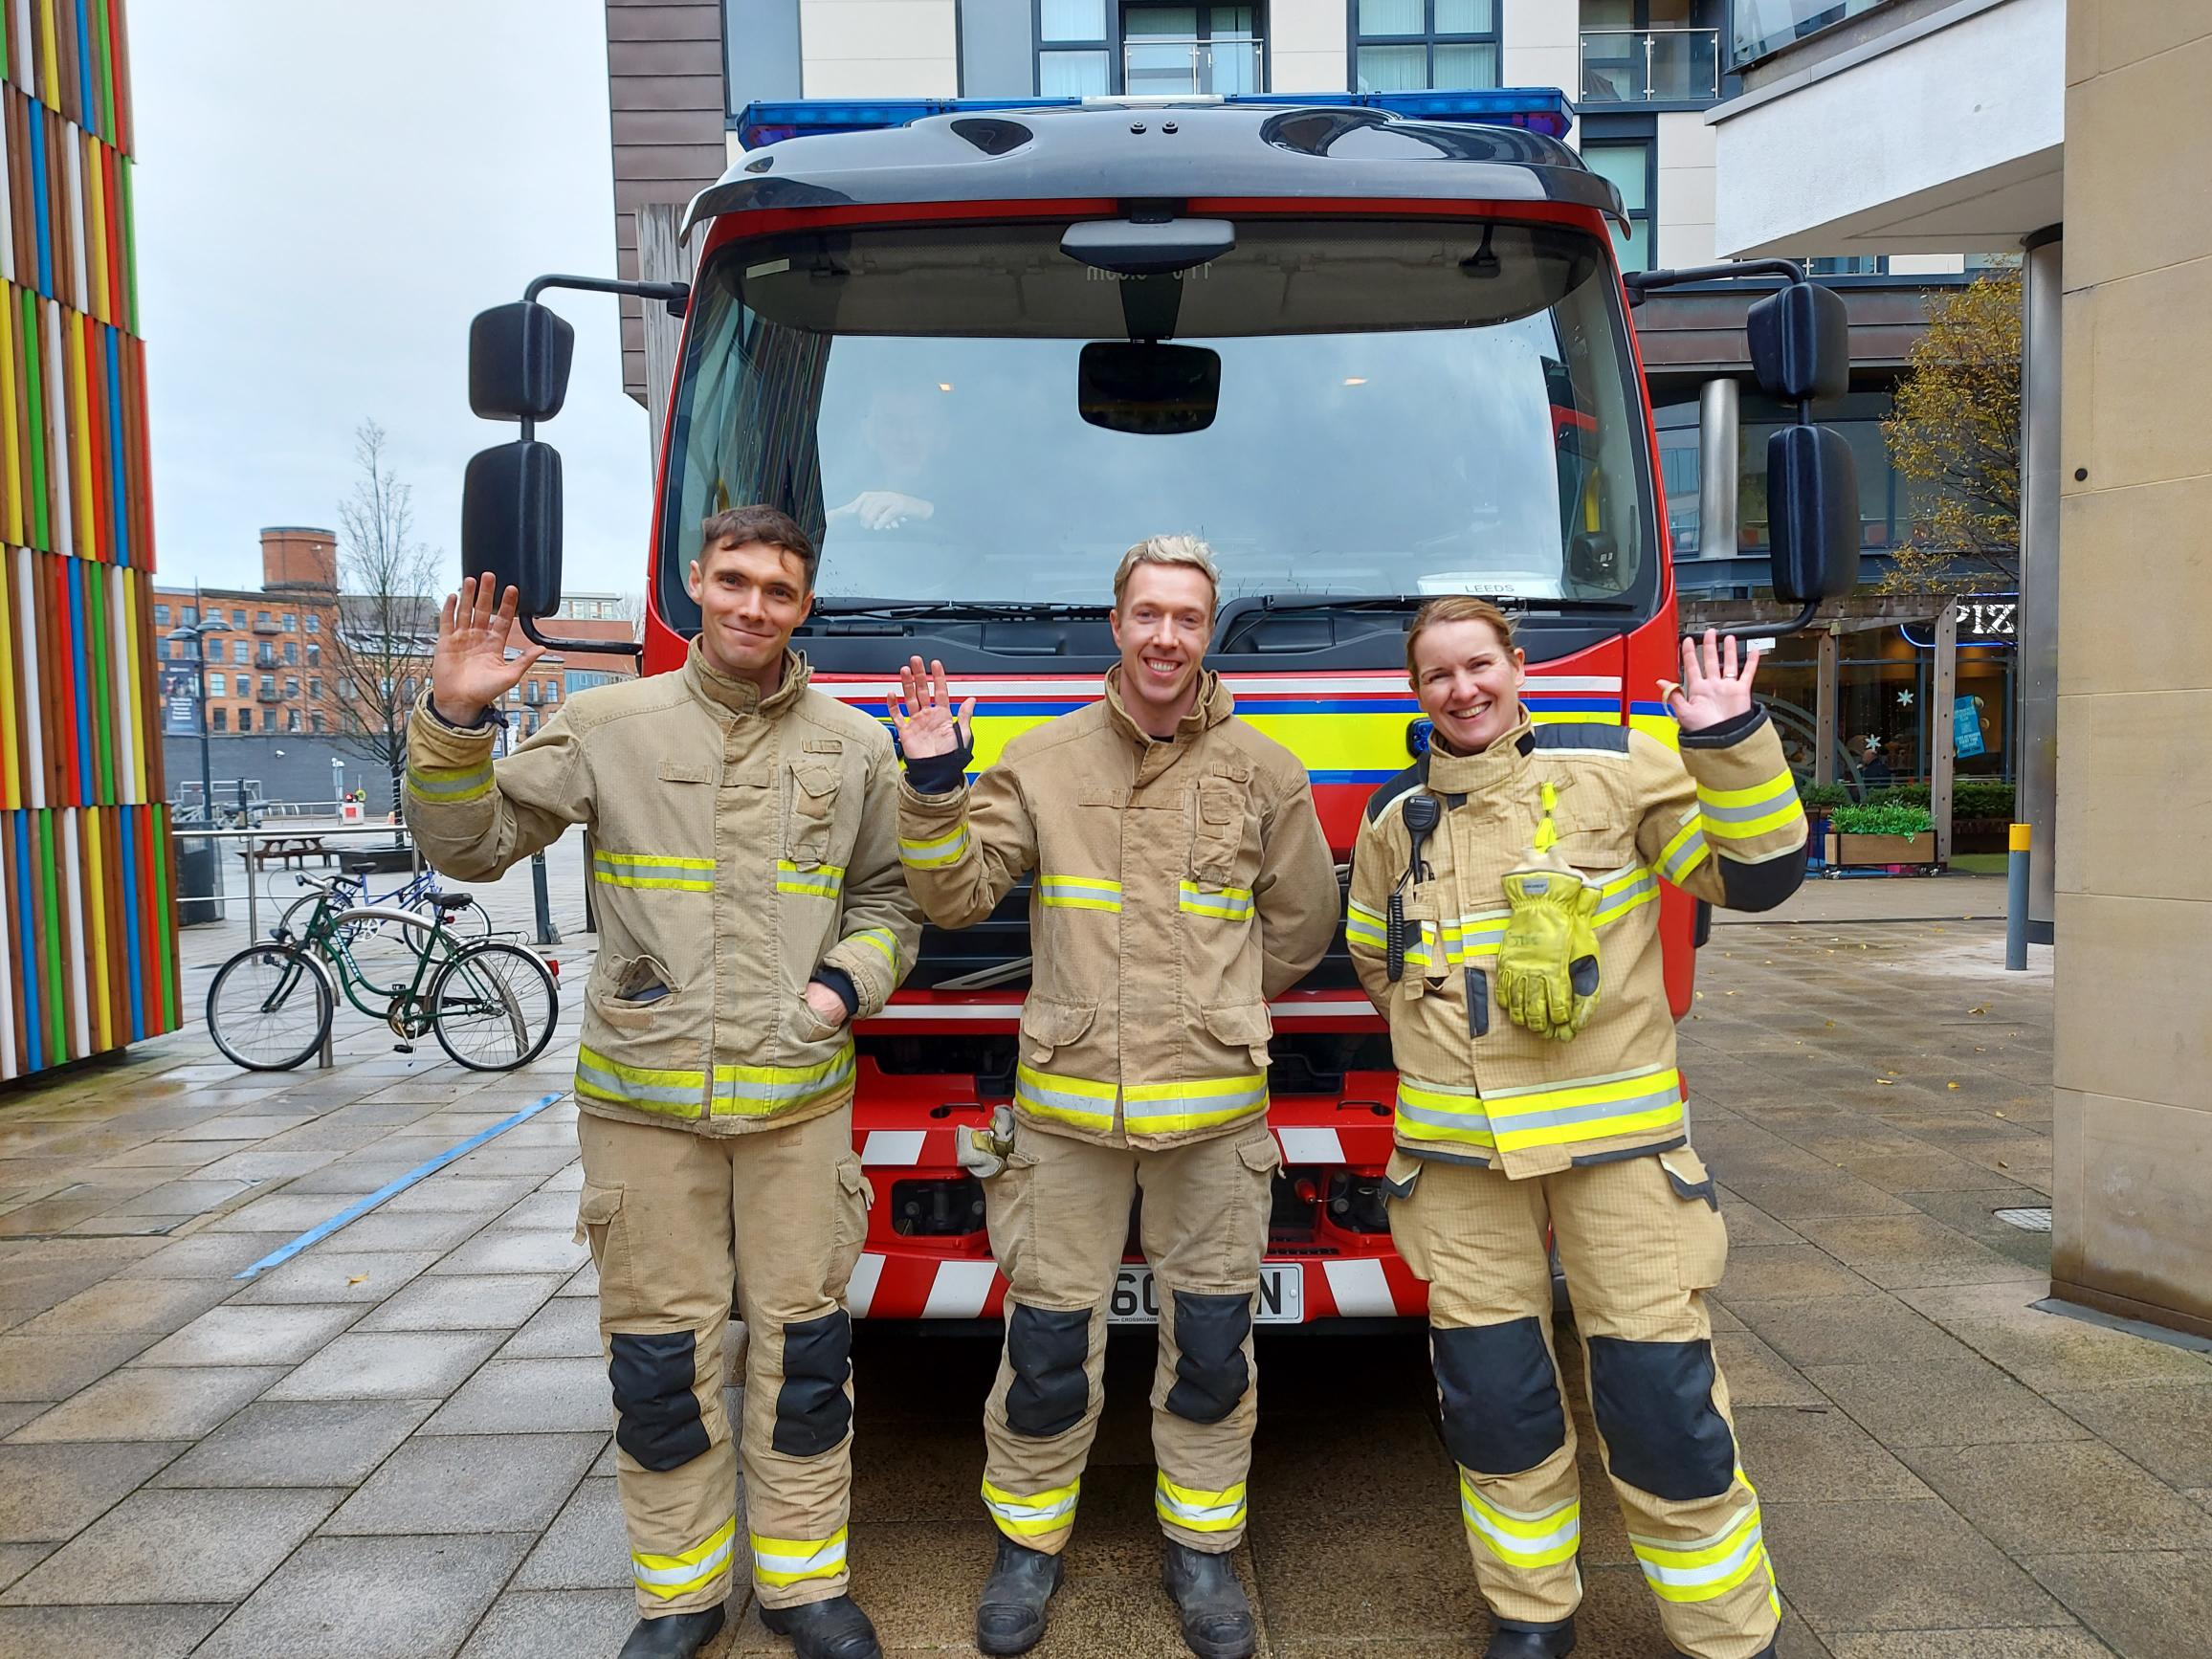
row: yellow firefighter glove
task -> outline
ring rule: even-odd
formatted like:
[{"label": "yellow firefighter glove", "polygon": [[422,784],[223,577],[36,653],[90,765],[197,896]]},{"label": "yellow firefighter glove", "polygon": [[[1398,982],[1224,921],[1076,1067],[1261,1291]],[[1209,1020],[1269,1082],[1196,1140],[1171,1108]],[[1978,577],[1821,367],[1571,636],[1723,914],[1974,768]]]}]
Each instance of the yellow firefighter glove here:
[{"label": "yellow firefighter glove", "polygon": [[1502,881],[1511,912],[1498,952],[1497,993],[1507,1018],[1540,1036],[1569,1041],[1586,1023],[1597,994],[1597,947],[1592,918],[1599,903],[1599,891],[1572,872],[1553,867],[1513,871]]}]

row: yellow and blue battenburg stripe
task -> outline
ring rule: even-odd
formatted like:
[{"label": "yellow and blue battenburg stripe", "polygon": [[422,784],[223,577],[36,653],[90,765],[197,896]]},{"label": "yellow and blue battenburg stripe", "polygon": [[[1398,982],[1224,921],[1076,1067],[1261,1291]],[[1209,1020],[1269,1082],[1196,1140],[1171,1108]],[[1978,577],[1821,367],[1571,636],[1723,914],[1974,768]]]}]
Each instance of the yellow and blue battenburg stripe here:
[{"label": "yellow and blue battenburg stripe", "polygon": [[1578,1554],[1581,1537],[1579,1498],[1572,1498],[1539,1512],[1523,1513],[1486,1500],[1463,1470],[1459,1481],[1463,1518],[1469,1533],[1506,1566],[1526,1571],[1569,1561]]},{"label": "yellow and blue battenburg stripe", "polygon": [[632,1551],[632,1578],[638,1588],[665,1602],[707,1587],[728,1572],[735,1538],[736,1519],[734,1514],[703,1540],[679,1554],[662,1555]]},{"label": "yellow and blue battenburg stripe", "polygon": [[841,895],[847,867],[829,865],[803,865],[780,858],[776,863],[775,890],[780,893],[834,899]]},{"label": "yellow and blue battenburg stripe", "polygon": [[1669,1066],[1556,1084],[1549,1083],[1483,1092],[1471,1086],[1425,1081],[1400,1075],[1396,1111],[1396,1129],[1409,1140],[1507,1152],[1679,1128],[1685,1117],[1679,1072]]},{"label": "yellow and blue battenburg stripe", "polygon": [[703,1116],[766,1117],[816,1103],[850,1088],[854,1074],[854,1050],[849,1038],[829,1060],[806,1067],[720,1065],[710,1073],[696,1069],[637,1067],[617,1061],[586,1046],[580,1046],[575,1089],[580,1095],[640,1111],[685,1117]]},{"label": "yellow and blue battenburg stripe", "polygon": [[1247,1483],[1241,1482],[1220,1492],[1184,1487],[1170,1480],[1163,1471],[1156,1474],[1155,1512],[1162,1521],[1195,1532],[1216,1534],[1241,1528],[1247,1519]]},{"label": "yellow and blue battenburg stripe", "polygon": [[919,839],[899,838],[897,844],[899,862],[908,868],[922,869],[945,868],[957,863],[969,847],[970,840],[966,825],[962,824],[940,836]]},{"label": "yellow and blue battenburg stripe", "polygon": [[1251,890],[1237,888],[1208,888],[1185,878],[1179,883],[1179,910],[1183,913],[1230,921],[1248,921],[1252,914],[1253,895]]},{"label": "yellow and blue battenburg stripe", "polygon": [[819,1540],[780,1538],[750,1533],[755,1582],[764,1586],[781,1587],[807,1581],[842,1578],[846,1573],[848,1528],[842,1526],[828,1538]]},{"label": "yellow and blue battenburg stripe", "polygon": [[712,893],[716,864],[714,859],[650,853],[619,852],[593,849],[593,875],[596,882],[622,888]]},{"label": "yellow and blue battenburg stripe", "polygon": [[1036,880],[1037,898],[1043,907],[1115,912],[1122,910],[1123,885],[1117,880],[1041,872]]},{"label": "yellow and blue battenburg stripe", "polygon": [[1016,1540],[1031,1540],[1072,1528],[1079,1498],[1080,1479],[1063,1486],[1022,1495],[998,1487],[986,1478],[982,1483],[982,1497],[997,1528]]}]

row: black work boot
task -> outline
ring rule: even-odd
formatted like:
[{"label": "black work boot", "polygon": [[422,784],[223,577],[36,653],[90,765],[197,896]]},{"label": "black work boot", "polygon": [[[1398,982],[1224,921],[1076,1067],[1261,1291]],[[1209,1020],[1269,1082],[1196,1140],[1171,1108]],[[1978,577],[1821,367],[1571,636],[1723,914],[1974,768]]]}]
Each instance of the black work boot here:
[{"label": "black work boot", "polygon": [[880,1659],[880,1649],[873,1624],[849,1595],[785,1608],[761,1607],[762,1624],[772,1633],[790,1637],[798,1659]]},{"label": "black work boot", "polygon": [[1001,1533],[994,1563],[977,1606],[976,1644],[985,1655],[1004,1656],[1025,1653],[1040,1640],[1046,1627],[1048,1603],[1063,1580],[1063,1563],[1060,1556],[1032,1549]]},{"label": "black work boot", "polygon": [[1177,1605],[1184,1643],[1201,1659],[1250,1659],[1256,1648],[1256,1629],[1246,1593],[1232,1569],[1228,1553],[1207,1555],[1169,1538],[1163,1566],[1162,1584]]},{"label": "black work boot", "polygon": [[724,1627],[725,1605],[717,1605],[709,1608],[651,1619],[640,1619],[620,1650],[618,1659],[692,1659]]},{"label": "black work boot", "polygon": [[1485,1651],[1485,1659],[1562,1659],[1574,1649],[1577,1640],[1572,1616],[1553,1626],[1499,1622]]}]

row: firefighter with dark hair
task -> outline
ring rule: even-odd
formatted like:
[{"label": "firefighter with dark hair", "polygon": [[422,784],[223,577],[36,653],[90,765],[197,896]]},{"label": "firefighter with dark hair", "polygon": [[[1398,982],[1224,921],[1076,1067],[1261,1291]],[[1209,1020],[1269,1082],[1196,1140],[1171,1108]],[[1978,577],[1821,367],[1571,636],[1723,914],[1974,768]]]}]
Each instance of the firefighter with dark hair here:
[{"label": "firefighter with dark hair", "polygon": [[1478,1585],[1495,1619],[1486,1659],[1559,1659],[1574,1648],[1581,1531],[1575,1442],[1554,1344],[1547,1230],[1554,1236],[1576,1313],[1596,1425],[1632,1547],[1675,1649],[1695,1659],[1772,1656],[1781,1609],[1755,1492],[1742,1467],[1704,1296],[1721,1278],[1727,1241],[1713,1177],[1691,1148],[1657,927],[1663,881],[1711,903],[1759,911],[1783,901],[1802,882],[1806,822],[1775,729],[1751,697],[1757,652],[1738,657],[1736,640],[1684,641],[1682,684],[1665,686],[1681,750],[1620,724],[1533,724],[1519,698],[1525,665],[1505,617],[1483,600],[1455,596],[1425,605],[1407,637],[1408,675],[1434,732],[1427,755],[1376,791],[1356,842],[1346,937],[1366,991],[1388,1022],[1399,1077],[1387,1190],[1392,1237],[1410,1269],[1428,1283],[1433,1368]]}]

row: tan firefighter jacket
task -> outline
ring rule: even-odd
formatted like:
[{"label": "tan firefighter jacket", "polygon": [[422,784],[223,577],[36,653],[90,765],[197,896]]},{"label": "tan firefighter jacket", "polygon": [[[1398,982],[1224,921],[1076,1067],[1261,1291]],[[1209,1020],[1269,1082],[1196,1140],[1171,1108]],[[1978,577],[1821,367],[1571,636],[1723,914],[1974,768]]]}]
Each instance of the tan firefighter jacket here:
[{"label": "tan firefighter jacket", "polygon": [[897,836],[908,881],[934,922],[956,929],[984,919],[1024,874],[1036,873],[1029,908],[1034,964],[1022,1017],[1014,1109],[1036,1127],[1099,1143],[1160,1146],[1208,1138],[1266,1110],[1270,998],[1294,985],[1322,956],[1334,932],[1338,884],[1304,767],[1289,751],[1232,717],[1233,697],[1210,672],[1172,741],[1150,740],[1123,709],[1117,666],[1099,701],[1021,734],[971,787],[925,797],[901,780]]},{"label": "tan firefighter jacket", "polygon": [[[1680,757],[1648,735],[1620,726],[1523,724],[1477,756],[1432,752],[1375,792],[1356,842],[1346,940],[1366,991],[1388,1022],[1397,1069],[1396,1142],[1406,1152],[1494,1166],[1516,1178],[1684,1143],[1687,1128],[1657,924],[1662,878],[1713,904],[1759,911],[1781,902],[1802,881],[1806,822],[1779,741],[1763,711],[1717,729],[1683,734]],[[1495,999],[1494,969],[1508,913],[1501,879],[1527,856],[1540,821],[1540,785],[1554,785],[1559,852],[1603,893],[1596,916],[1601,992],[1587,1026],[1571,1043],[1540,1038],[1509,1021]],[[1445,808],[1422,853],[1433,876],[1405,884],[1406,966],[1396,984],[1386,975],[1386,920],[1391,893],[1409,867],[1404,803],[1424,789]]]},{"label": "tan firefighter jacket", "polygon": [[782,685],[770,696],[707,669],[696,644],[681,671],[584,692],[507,759],[492,761],[492,731],[456,728],[419,703],[409,727],[405,812],[427,859],[438,871],[465,880],[489,880],[551,843],[571,824],[588,825],[601,950],[588,984],[575,1089],[581,1107],[602,1116],[724,1136],[791,1122],[834,1109],[853,1092],[854,1051],[849,1029],[826,1027],[806,1004],[802,990],[820,965],[843,970],[857,993],[859,1018],[878,1010],[916,961],[920,918],[899,872],[895,844],[896,754],[881,724],[809,688],[805,657],[788,653]]}]

